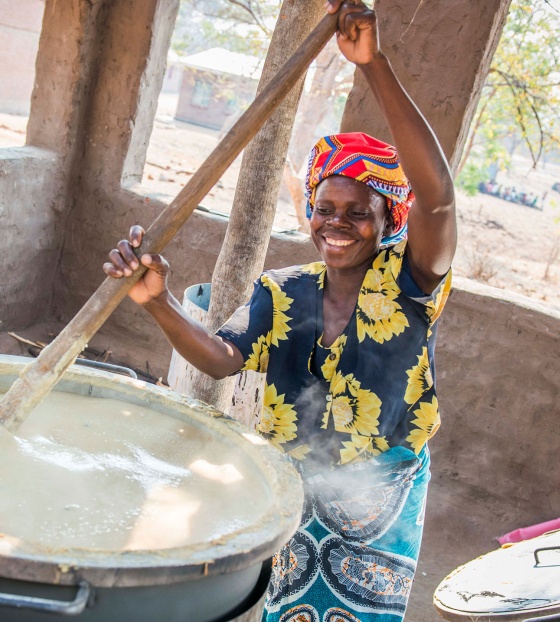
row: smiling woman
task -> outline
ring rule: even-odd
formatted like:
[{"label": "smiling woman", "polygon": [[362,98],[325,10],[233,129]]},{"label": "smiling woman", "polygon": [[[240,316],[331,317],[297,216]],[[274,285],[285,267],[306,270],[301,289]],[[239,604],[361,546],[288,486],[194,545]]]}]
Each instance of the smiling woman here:
[{"label": "smiling woman", "polygon": [[[167,289],[168,263],[159,255],[144,255],[141,260],[150,270],[128,294],[154,317],[177,351],[190,362],[216,379],[248,369],[266,374],[263,412],[257,425],[258,432],[291,459],[302,476],[307,499],[300,527],[293,539],[275,556],[265,615],[266,622],[397,622],[404,617],[419,552],[430,463],[427,441],[438,430],[440,420],[434,380],[434,352],[438,317],[444,307],[451,282],[449,271],[456,240],[453,186],[445,158],[429,126],[402,88],[379,47],[375,14],[359,0],[331,0],[329,11],[340,10],[337,35],[340,49],[347,59],[359,65],[384,114],[397,148],[361,133],[343,134],[321,138],[310,155],[307,182],[311,235],[322,261],[265,272],[255,283],[253,296],[215,335],[189,318]],[[108,275],[118,278],[129,275],[139,264],[132,250],[141,244],[143,229],[133,226],[128,240],[121,241],[104,267]]]},{"label": "smiling woman", "polygon": [[359,181],[339,176],[334,176],[324,180],[318,188],[311,223],[311,237],[323,259],[333,270],[338,264],[342,267],[361,269],[364,263],[368,265],[380,244],[382,236],[388,234],[392,228],[385,202],[381,196]]}]

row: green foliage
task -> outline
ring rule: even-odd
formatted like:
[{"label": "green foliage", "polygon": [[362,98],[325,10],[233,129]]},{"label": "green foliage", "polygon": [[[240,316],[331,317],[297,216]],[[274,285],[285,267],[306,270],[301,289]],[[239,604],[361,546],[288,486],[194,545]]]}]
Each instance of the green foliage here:
[{"label": "green foliage", "polygon": [[473,124],[463,163],[474,153],[488,161],[501,162],[502,166],[507,165],[507,159],[519,145],[525,145],[535,165],[544,153],[560,147],[560,50],[557,34],[560,30],[560,16],[549,8],[546,0],[513,0],[508,18],[485,85]]},{"label": "green foliage", "polygon": [[231,51],[264,58],[269,45],[273,29],[281,7],[281,0],[181,0],[180,8],[171,48],[181,54],[189,54],[215,47],[222,47]]},{"label": "green foliage", "polygon": [[469,196],[474,196],[478,193],[479,184],[482,182],[487,181],[487,176],[486,167],[478,165],[470,160],[463,169],[457,178],[456,181],[457,186],[465,192]]}]

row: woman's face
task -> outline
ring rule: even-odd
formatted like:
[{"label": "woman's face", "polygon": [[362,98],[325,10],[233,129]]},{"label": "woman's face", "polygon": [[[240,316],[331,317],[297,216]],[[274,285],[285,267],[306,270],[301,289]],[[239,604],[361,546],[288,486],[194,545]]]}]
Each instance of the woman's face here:
[{"label": "woman's face", "polygon": [[385,199],[378,193],[362,182],[339,175],[333,175],[321,182],[317,188],[314,207],[310,223],[312,240],[326,265],[333,269],[352,269],[369,267],[373,258],[377,254],[382,237],[391,233],[392,225]]}]

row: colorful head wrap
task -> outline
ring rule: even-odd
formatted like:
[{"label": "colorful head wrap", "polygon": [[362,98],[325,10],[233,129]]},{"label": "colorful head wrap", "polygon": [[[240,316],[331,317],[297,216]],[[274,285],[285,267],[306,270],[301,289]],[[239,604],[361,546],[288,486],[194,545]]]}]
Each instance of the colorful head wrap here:
[{"label": "colorful head wrap", "polygon": [[414,198],[410,185],[401,166],[395,147],[363,133],[356,132],[327,136],[318,141],[310,154],[306,179],[307,215],[310,219],[315,200],[316,188],[323,180],[332,175],[342,175],[362,182],[375,190],[386,198],[387,206],[393,221],[393,234],[382,239],[382,245],[395,243],[406,237],[406,224],[409,210]]}]

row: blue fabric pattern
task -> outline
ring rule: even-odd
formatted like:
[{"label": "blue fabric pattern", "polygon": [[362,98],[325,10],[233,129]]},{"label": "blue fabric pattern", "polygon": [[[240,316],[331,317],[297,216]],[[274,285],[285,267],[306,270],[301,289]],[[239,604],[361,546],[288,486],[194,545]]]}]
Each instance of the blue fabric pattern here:
[{"label": "blue fabric pattern", "polygon": [[395,447],[366,462],[343,466],[327,473],[307,469],[305,461],[296,463],[304,481],[305,503],[301,526],[293,538],[273,559],[273,570],[263,622],[400,622],[404,616],[415,573],[423,527],[426,492],[430,477],[428,449],[425,445],[418,456],[404,447]]}]

